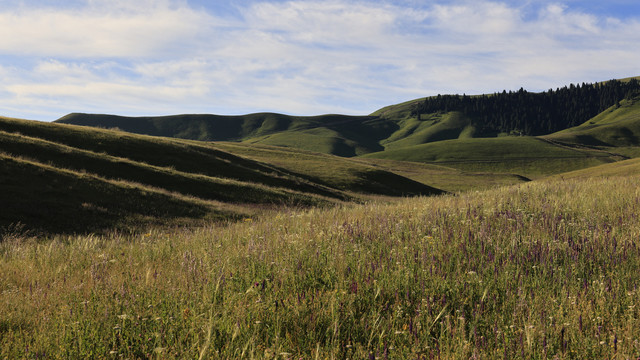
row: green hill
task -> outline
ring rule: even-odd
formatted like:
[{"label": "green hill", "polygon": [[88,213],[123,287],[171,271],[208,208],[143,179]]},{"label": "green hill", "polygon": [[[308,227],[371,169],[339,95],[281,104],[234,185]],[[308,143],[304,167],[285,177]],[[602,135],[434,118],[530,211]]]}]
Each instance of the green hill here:
[{"label": "green hill", "polygon": [[571,128],[546,136],[546,138],[558,141],[580,144],[613,147],[619,147],[636,146],[640,145],[640,97],[622,101],[617,105],[610,108],[588,121],[578,126]]},{"label": "green hill", "polygon": [[398,196],[426,191],[425,186],[415,184],[430,184],[429,176],[436,175],[424,170],[420,179],[398,175],[399,171],[390,167],[383,168],[355,159],[350,159],[296,149],[263,145],[250,145],[242,143],[223,142],[214,144],[219,148],[234,154],[258,161],[274,165],[281,169],[294,172],[298,175],[329,187],[346,191],[355,191],[361,193],[366,193]]},{"label": "green hill", "polygon": [[[0,229],[18,223],[36,231],[69,232],[141,227],[146,224],[163,223],[176,225],[210,219],[235,219],[273,206],[321,206],[343,201],[353,201],[369,195],[384,195],[393,196],[441,193],[437,189],[392,173],[341,158],[324,155],[322,170],[335,175],[333,182],[303,171],[305,161],[298,161],[300,165],[282,166],[252,159],[241,154],[234,154],[213,143],[138,135],[117,131],[6,118],[0,118],[0,180],[3,187],[2,204],[5,211],[0,217]],[[345,179],[332,169],[338,162],[343,169],[354,168]]]},{"label": "green hill", "polygon": [[306,117],[269,113],[260,113],[237,116],[204,115],[180,115],[156,117],[126,117],[110,115],[72,113],[56,121],[58,123],[80,125],[119,130],[141,134],[207,141],[246,141],[271,145],[287,146],[342,156],[352,156],[384,149],[379,142],[395,130],[393,123],[382,121],[376,117],[368,116],[327,115]]},{"label": "green hill", "polygon": [[[620,160],[640,155],[640,84],[637,77],[591,84],[572,85],[540,93],[529,93],[523,89],[486,95],[440,95],[387,106],[366,116],[325,115],[312,117],[301,117],[270,113],[261,113],[238,116],[198,115],[183,115],[160,117],[122,117],[109,115],[71,114],[57,121],[154,135],[212,141],[229,141],[254,145],[267,145],[299,149],[351,158],[360,157],[435,164],[470,173],[495,174],[497,183],[516,181],[519,176],[531,179]],[[538,139],[523,134],[541,135]]]},{"label": "green hill", "polygon": [[640,158],[631,159],[603,165],[563,173],[550,178],[552,180],[557,178],[568,179],[584,179],[600,177],[631,176],[636,176],[640,175]]},{"label": "green hill", "polygon": [[[469,96],[463,95],[441,95],[419,99],[385,107],[367,116],[327,115],[315,116],[293,116],[271,113],[259,113],[235,116],[196,114],[153,117],[127,117],[107,115],[72,113],[55,122],[113,129],[142,134],[208,141],[231,141],[290,147],[348,157],[446,140],[494,137],[501,135],[546,135],[582,124],[613,105],[631,101],[639,96],[640,83],[633,78],[591,84],[572,85],[540,93],[529,93],[523,89],[486,95]],[[631,128],[630,133],[612,134],[624,139],[627,144],[635,145]]]},{"label": "green hill", "polygon": [[496,173],[512,173],[530,178],[534,178],[616,161],[623,159],[623,157],[594,149],[578,149],[560,145],[534,137],[501,137],[497,138],[484,138],[449,140],[418,145],[364,155],[363,158],[373,158],[415,162],[447,166],[468,171],[478,171]]}]

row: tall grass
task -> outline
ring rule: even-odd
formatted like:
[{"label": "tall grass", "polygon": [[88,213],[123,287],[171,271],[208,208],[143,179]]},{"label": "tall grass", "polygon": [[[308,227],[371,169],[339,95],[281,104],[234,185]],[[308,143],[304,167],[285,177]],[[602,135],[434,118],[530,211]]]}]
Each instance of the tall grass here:
[{"label": "tall grass", "polygon": [[389,204],[350,205],[331,209],[283,212],[224,226],[167,232],[155,231],[136,237],[122,235],[34,239],[14,235],[0,244],[0,357],[7,358],[383,358],[528,358],[637,358],[640,354],[640,315],[638,305],[640,277],[640,178],[621,178],[541,182],[453,196],[407,199]]}]

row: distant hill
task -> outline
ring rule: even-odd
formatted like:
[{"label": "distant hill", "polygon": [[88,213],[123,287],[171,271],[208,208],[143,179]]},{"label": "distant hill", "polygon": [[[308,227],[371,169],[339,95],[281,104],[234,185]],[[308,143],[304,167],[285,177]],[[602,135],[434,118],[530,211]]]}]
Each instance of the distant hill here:
[{"label": "distant hill", "polygon": [[372,116],[326,115],[306,117],[269,113],[260,113],[237,116],[228,116],[200,114],[153,117],[126,117],[111,115],[72,113],[54,122],[59,123],[88,126],[109,129],[115,129],[140,134],[207,141],[247,141],[261,144],[293,147],[325,153],[348,157],[371,152],[383,150],[379,142],[396,129],[393,124]]},{"label": "distant hill", "polygon": [[[394,196],[439,194],[443,191],[393,173],[360,163],[327,155],[322,164],[312,164],[305,169],[305,161],[291,162],[291,166],[280,166],[234,154],[212,143],[138,135],[116,131],[0,117],[0,202],[4,210],[0,214],[0,233],[18,225],[35,231],[52,232],[74,232],[137,228],[150,224],[179,225],[211,220],[238,219],[252,214],[260,209],[282,206],[322,206],[347,201],[359,201],[363,196],[376,195]],[[314,166],[321,166],[324,171],[334,174],[332,182],[313,173]],[[333,169],[338,161],[345,175]]]},{"label": "distant hill", "polygon": [[491,137],[497,134],[541,135],[548,134],[579,125],[624,100],[628,100],[640,95],[640,82],[634,78],[624,81],[612,80],[607,82],[592,84],[579,84],[538,93],[530,93],[522,88],[516,92],[511,91],[478,96],[441,95],[427,98],[415,106],[412,111],[419,119],[422,114],[457,111],[471,119],[471,124],[480,137]]},{"label": "distant hill", "polygon": [[237,116],[205,115],[181,115],[154,117],[126,117],[111,115],[72,113],[55,122],[119,130],[141,134],[207,141],[231,141],[290,147],[345,157],[351,157],[448,140],[498,137],[508,135],[547,135],[580,125],[612,107],[636,99],[640,94],[640,84],[635,77],[592,84],[571,85],[541,93],[529,93],[523,89],[486,95],[473,96],[461,95],[440,95],[388,106],[366,116],[326,115],[306,117],[269,113],[260,113]]},{"label": "distant hill", "polygon": [[388,150],[363,156],[365,158],[373,158],[417,162],[427,164],[448,166],[462,170],[480,172],[517,174],[531,179],[540,178],[545,176],[621,160],[628,157],[596,149],[571,147],[561,144],[534,137],[499,137],[497,138],[477,138],[441,141]]},{"label": "distant hill", "polygon": [[611,147],[615,147],[636,146],[640,145],[640,98],[636,97],[631,99],[624,100],[609,108],[581,125],[571,128],[546,136],[546,138],[554,140],[577,144],[591,145]]}]

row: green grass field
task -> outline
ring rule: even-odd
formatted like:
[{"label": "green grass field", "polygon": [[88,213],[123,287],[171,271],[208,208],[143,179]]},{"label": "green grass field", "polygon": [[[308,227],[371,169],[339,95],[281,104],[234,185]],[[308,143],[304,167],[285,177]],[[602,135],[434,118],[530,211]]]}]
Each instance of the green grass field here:
[{"label": "green grass field", "polygon": [[547,138],[558,141],[583,144],[609,147],[628,146],[638,146],[640,142],[640,99],[622,101],[620,106],[615,106],[600,114],[589,121],[579,126],[558,132],[547,136]]},{"label": "green grass field", "polygon": [[640,280],[640,192],[638,176],[618,176],[605,179],[560,179],[468,193],[300,211],[287,210],[233,224],[170,231],[159,229],[136,235],[123,234],[34,238],[16,233],[4,237],[0,249],[0,358],[225,358],[316,359],[333,358],[498,358],[502,359],[533,358],[637,358],[640,354],[640,310],[637,303]]},{"label": "green grass field", "polygon": [[462,192],[476,190],[482,190],[501,186],[517,184],[530,180],[521,176],[508,173],[466,171],[447,166],[410,162],[369,158],[357,158],[364,163],[398,174],[410,179],[420,182],[430,184],[435,187],[450,192]]},{"label": "green grass field", "polygon": [[6,190],[0,196],[4,208],[12,210],[0,214],[0,234],[18,223],[26,229],[41,232],[88,232],[133,229],[141,230],[165,222],[168,226],[191,225],[216,218],[221,221],[239,219],[268,208],[326,206],[344,201],[361,201],[370,196],[394,196],[440,194],[440,190],[391,172],[333,156],[271,148],[274,156],[248,156],[257,153],[269,153],[254,145],[225,145],[186,140],[145,136],[117,131],[5,118],[0,118],[0,154],[3,160],[0,164],[1,182]]},{"label": "green grass field", "polygon": [[640,175],[640,159],[636,158],[602,165],[555,175],[552,179],[562,178],[560,179],[573,179],[575,178],[582,179],[604,177],[629,176],[636,176]]},{"label": "green grass field", "polygon": [[277,167],[297,174],[333,188],[361,193],[397,196],[417,194],[439,194],[440,191],[429,186],[430,180],[428,174],[418,180],[398,175],[396,169],[375,167],[368,163],[361,161],[295,149],[260,145],[250,145],[235,143],[216,143],[215,146],[231,153],[264,163],[272,164]]},{"label": "green grass field", "polygon": [[302,117],[266,113],[241,116],[185,115],[154,118],[129,118],[106,115],[71,114],[63,120],[90,124],[104,129],[0,117],[0,344],[0,359],[516,359],[640,359],[640,162],[638,100],[625,101],[581,126],[546,136],[477,138],[469,119],[456,112],[412,115],[412,108],[420,99],[384,108],[369,116],[330,115]]},{"label": "green grass field", "polygon": [[463,139],[442,141],[403,148],[386,150],[381,152],[364,155],[361,158],[374,158],[415,162],[448,166],[468,171],[498,173],[510,173],[519,175],[529,178],[535,178],[610,162],[622,159],[622,157],[594,149],[572,148],[532,137],[499,137],[491,138]]}]

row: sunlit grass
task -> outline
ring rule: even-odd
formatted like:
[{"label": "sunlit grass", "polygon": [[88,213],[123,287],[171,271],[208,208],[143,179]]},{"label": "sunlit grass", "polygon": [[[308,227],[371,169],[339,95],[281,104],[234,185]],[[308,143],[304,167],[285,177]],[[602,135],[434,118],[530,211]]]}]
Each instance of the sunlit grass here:
[{"label": "sunlit grass", "polygon": [[235,223],[188,230],[156,230],[136,236],[117,235],[39,239],[13,235],[0,244],[0,357],[5,358],[313,358],[555,358],[636,358],[640,353],[640,315],[637,304],[640,275],[640,178],[615,177],[607,179],[549,181],[472,193],[331,208],[280,212]]}]

